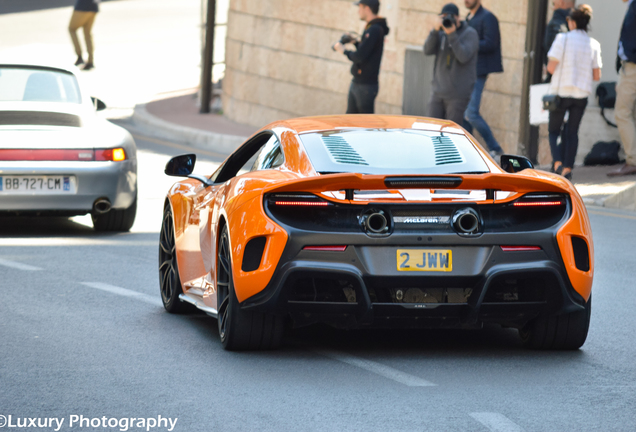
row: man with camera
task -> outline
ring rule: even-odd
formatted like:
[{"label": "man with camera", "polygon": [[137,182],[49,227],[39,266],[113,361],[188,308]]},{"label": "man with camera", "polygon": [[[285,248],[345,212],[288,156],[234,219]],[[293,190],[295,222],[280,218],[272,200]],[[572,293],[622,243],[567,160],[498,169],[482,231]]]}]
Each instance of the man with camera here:
[{"label": "man with camera", "polygon": [[452,2],[443,7],[435,25],[424,44],[424,54],[430,56],[435,55],[435,63],[432,95],[428,107],[428,113],[429,117],[451,120],[461,125],[477,78],[477,62],[479,46],[479,36],[476,30],[460,20],[458,7]]},{"label": "man with camera", "polygon": [[[384,44],[384,38],[390,32],[385,19],[378,16],[380,4],[378,0],[360,0],[354,4],[358,5],[358,13],[361,20],[367,23],[364,32],[359,41],[351,34],[344,35],[341,41],[333,45],[333,49],[347,56],[353,63],[351,69],[353,79],[349,89],[347,114],[362,113],[374,113],[374,102],[379,90],[378,79]],[[351,43],[357,47],[355,51],[345,49],[345,43]]]}]

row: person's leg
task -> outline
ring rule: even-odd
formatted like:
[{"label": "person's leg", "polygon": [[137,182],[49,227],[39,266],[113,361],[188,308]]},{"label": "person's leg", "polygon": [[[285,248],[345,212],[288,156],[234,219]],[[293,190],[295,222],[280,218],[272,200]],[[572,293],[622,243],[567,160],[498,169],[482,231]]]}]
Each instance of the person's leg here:
[{"label": "person's leg", "polygon": [[572,169],[575,162],[579,142],[578,133],[580,126],[588,101],[586,98],[584,99],[571,99],[569,106],[569,119],[567,125],[567,132],[564,157],[563,161],[564,171],[564,175],[567,174],[566,169]]},{"label": "person's leg", "polygon": [[548,125],[550,147],[553,161],[553,168],[558,168],[563,162],[562,154],[557,142],[562,128],[566,110],[560,106],[559,108],[549,113],[549,127]]},{"label": "person's leg", "polygon": [[87,66],[93,65],[94,61],[94,48],[92,36],[92,29],[96,15],[96,12],[86,12],[87,16],[85,21],[83,25],[83,29],[88,55]]},{"label": "person's leg", "polygon": [[462,125],[464,114],[469,103],[470,99],[450,99],[446,100],[446,119],[453,121],[459,125]]},{"label": "person's leg", "polygon": [[446,114],[445,107],[443,99],[442,99],[433,93],[428,103],[427,116],[433,118],[441,119],[445,119]]},{"label": "person's leg", "polygon": [[365,114],[374,114],[374,105],[375,99],[378,93],[379,88],[378,84],[361,84],[357,86],[359,87],[358,104],[359,108],[359,112]]},{"label": "person's leg", "polygon": [[82,48],[77,35],[77,30],[84,25],[85,17],[85,12],[77,11],[73,11],[73,12],[68,28],[73,44],[76,54],[78,57],[78,61],[82,58]]},{"label": "person's leg", "polygon": [[632,63],[625,63],[622,68],[619,74],[619,79],[616,88],[615,118],[621,138],[622,144],[625,151],[627,164],[632,165],[636,165],[636,64]]},{"label": "person's leg", "polygon": [[359,113],[357,102],[356,100],[355,89],[356,84],[352,81],[351,83],[348,96],[348,104],[346,113],[349,114],[354,114]]},{"label": "person's leg", "polygon": [[490,128],[479,112],[483,93],[487,79],[487,75],[483,75],[478,77],[473,90],[469,104],[464,115],[466,120],[475,128],[484,139],[490,151],[503,152],[499,144],[496,140]]}]

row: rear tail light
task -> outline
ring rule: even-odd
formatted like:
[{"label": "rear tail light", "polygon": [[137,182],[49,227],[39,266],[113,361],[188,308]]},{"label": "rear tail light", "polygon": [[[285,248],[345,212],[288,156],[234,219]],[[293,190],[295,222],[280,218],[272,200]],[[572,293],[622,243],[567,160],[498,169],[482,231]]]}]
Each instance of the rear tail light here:
[{"label": "rear tail light", "polygon": [[14,149],[0,149],[0,161],[122,161],[127,159],[126,151],[122,148],[117,148],[113,149]]},{"label": "rear tail light", "polygon": [[512,252],[531,251],[540,251],[542,247],[536,246],[500,246],[503,251],[506,252]]},{"label": "rear tail light", "polygon": [[113,149],[99,149],[95,150],[95,161],[113,161],[117,162],[126,160],[127,156],[125,150],[122,148],[117,148]]},{"label": "rear tail light", "polygon": [[318,251],[340,252],[344,252],[348,246],[344,245],[339,245],[337,246],[307,246],[303,247],[303,250]]},{"label": "rear tail light", "polygon": [[559,195],[526,195],[512,204],[515,207],[543,207],[560,206],[565,204],[565,200],[563,196]]},{"label": "rear tail light", "polygon": [[286,194],[278,194],[270,196],[270,202],[276,206],[303,207],[325,207],[330,205],[329,201],[325,201],[314,195]]}]

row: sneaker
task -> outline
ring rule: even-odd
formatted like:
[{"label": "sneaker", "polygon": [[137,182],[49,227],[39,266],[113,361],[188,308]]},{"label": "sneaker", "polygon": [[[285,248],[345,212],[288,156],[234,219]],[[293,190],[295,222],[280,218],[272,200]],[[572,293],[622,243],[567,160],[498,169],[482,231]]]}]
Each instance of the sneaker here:
[{"label": "sneaker", "polygon": [[83,60],[82,56],[78,56],[78,57],[74,65],[77,66],[84,64],[84,60]]},{"label": "sneaker", "polygon": [[95,67],[93,63],[86,63],[82,69],[82,70],[87,71],[93,69]]}]

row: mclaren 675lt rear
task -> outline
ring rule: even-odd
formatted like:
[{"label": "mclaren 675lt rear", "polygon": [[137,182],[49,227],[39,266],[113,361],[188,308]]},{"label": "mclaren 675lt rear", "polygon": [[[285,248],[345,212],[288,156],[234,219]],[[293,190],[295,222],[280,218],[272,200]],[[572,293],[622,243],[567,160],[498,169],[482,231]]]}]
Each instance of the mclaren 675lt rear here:
[{"label": "mclaren 675lt rear", "polygon": [[525,157],[505,155],[495,162],[468,133],[452,122],[405,116],[350,115],[301,118],[272,123],[253,135],[212,173],[194,174],[196,155],[175,156],[167,165],[165,174],[186,177],[172,186],[165,201],[159,255],[161,294],[166,310],[176,313],[195,307],[217,318],[221,342],[226,349],[269,349],[281,345],[284,327],[324,323],[340,328],[479,328],[488,322],[518,329],[525,346],[542,349],[578,349],[585,341],[589,327],[594,256],[591,229],[584,204],[572,184],[560,176],[537,170]]}]

